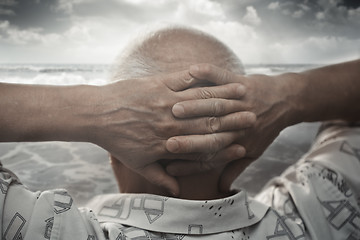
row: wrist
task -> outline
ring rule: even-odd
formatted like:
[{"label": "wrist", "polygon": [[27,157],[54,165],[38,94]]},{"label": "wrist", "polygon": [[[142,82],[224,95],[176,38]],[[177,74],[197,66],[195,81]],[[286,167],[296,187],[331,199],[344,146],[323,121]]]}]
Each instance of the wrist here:
[{"label": "wrist", "polygon": [[280,94],[284,94],[286,113],[284,117],[284,128],[293,125],[297,124],[301,122],[306,121],[306,108],[304,99],[304,95],[306,86],[306,79],[298,73],[285,73],[278,76],[277,80],[282,82],[281,87]]},{"label": "wrist", "polygon": [[94,143],[94,139],[96,139],[96,135],[95,132],[99,125],[99,118],[101,106],[103,104],[102,89],[105,87],[103,86],[78,85],[69,88],[64,96],[63,109],[64,107],[63,118],[63,127],[65,130],[62,136],[66,141],[70,141],[89,142]]},{"label": "wrist", "polygon": [[125,101],[121,100],[124,94],[121,93],[122,87],[118,88],[118,84],[107,84],[109,85],[97,86],[92,86],[86,94],[89,94],[86,108],[80,116],[79,116],[85,124],[79,127],[81,130],[82,141],[90,142],[99,146],[102,147],[107,144],[105,139],[114,134],[117,130],[124,131],[124,127],[123,114],[119,114],[119,112],[124,113],[128,107],[123,105]]}]

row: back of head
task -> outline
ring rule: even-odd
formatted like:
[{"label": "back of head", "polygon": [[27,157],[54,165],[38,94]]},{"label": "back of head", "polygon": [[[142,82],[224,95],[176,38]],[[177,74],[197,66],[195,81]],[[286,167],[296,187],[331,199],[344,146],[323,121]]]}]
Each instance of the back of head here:
[{"label": "back of head", "polygon": [[113,80],[122,79],[140,78],[160,74],[164,74],[188,69],[189,65],[200,63],[210,63],[217,66],[239,74],[244,74],[243,66],[239,58],[224,44],[212,36],[196,29],[181,27],[169,27],[151,32],[139,38],[127,47],[119,56],[114,66]]},{"label": "back of head", "polygon": [[[165,74],[188,69],[190,65],[201,63],[209,63],[239,74],[244,74],[242,63],[232,51],[225,45],[215,38],[203,32],[193,29],[181,27],[171,27],[155,31],[137,40],[124,50],[120,55],[115,64],[112,80],[139,78],[161,74]],[[182,198],[193,199],[207,199],[221,197],[218,191],[218,182],[222,169],[216,169],[208,172],[190,176],[178,178]],[[117,161],[112,161],[113,168],[119,184],[120,191],[135,193],[141,192],[164,195],[167,193],[153,186],[140,176],[128,169]]]}]

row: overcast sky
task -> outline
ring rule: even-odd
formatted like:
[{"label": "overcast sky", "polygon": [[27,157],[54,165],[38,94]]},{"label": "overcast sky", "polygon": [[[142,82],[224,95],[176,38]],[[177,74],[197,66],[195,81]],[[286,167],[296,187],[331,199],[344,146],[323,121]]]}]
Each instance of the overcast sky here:
[{"label": "overcast sky", "polygon": [[329,63],[360,58],[360,0],[223,0],[68,0],[0,0],[0,63],[111,63],[121,49],[132,39],[147,26],[169,23],[175,23],[194,27],[211,33],[225,42],[238,54],[245,64],[258,63]]}]

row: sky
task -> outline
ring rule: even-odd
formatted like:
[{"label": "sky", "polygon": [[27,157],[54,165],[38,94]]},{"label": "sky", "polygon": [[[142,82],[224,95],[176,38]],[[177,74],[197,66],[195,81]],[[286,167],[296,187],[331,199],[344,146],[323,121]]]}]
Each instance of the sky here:
[{"label": "sky", "polygon": [[124,47],[143,32],[156,26],[165,26],[169,24],[177,24],[194,27],[209,33],[226,43],[242,60],[246,64],[277,64],[298,63],[321,64],[351,60],[360,57],[360,0],[354,0],[199,0],[41,0],[0,0],[0,63],[63,63],[110,64]]}]

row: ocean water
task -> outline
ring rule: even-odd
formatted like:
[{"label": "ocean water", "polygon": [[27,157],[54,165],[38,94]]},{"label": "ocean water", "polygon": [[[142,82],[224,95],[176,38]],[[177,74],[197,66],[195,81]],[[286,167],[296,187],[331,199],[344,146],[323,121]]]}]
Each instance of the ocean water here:
[{"label": "ocean water", "polygon": [[[119,192],[108,159],[108,153],[103,149],[95,145],[88,143],[51,142],[36,142],[34,143],[0,143],[0,161],[9,169],[19,176],[21,181],[32,191],[60,188],[66,188],[79,206],[83,205],[94,195]],[[285,129],[261,157],[247,168],[234,183],[234,188],[245,188],[251,196],[256,194],[270,178],[278,175],[291,164],[295,162],[309,149],[318,128],[318,123],[303,123]],[[57,64],[0,64],[0,82],[34,84],[71,85],[82,84],[101,85],[107,83],[110,75],[111,65]],[[253,74],[257,73],[274,75],[286,72],[297,72],[314,67],[314,65],[273,65],[255,64],[253,65],[245,65],[246,74]]]},{"label": "ocean water", "polygon": [[80,84],[99,85],[106,84],[109,80],[111,65],[89,64],[0,64],[0,82],[14,83],[33,84],[65,85],[76,85]]},{"label": "ocean water", "polygon": [[[109,80],[111,69],[111,65],[102,64],[0,64],[0,82],[34,84],[66,85],[88,84],[93,85],[99,85],[106,84]],[[245,66],[245,70],[247,74],[265,74],[274,75],[286,72],[297,72],[314,67],[316,65],[300,64],[250,64]]]}]

